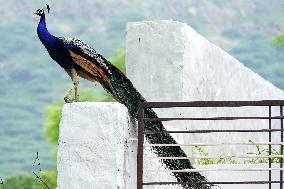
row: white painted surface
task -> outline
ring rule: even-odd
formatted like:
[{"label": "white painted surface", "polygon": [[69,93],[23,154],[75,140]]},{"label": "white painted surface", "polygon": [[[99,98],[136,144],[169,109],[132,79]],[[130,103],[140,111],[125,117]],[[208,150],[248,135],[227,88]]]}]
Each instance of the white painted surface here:
[{"label": "white painted surface", "polygon": [[58,189],[86,189],[96,189],[124,188],[125,184],[124,172],[125,170],[125,164],[124,155],[127,148],[126,146],[126,142],[129,136],[128,126],[129,122],[127,111],[124,106],[117,103],[74,103],[70,104],[65,104],[62,114],[58,151]]},{"label": "white painted surface", "polygon": [[[136,188],[137,132],[136,125],[131,122],[126,107],[119,103],[73,103],[64,105],[60,127],[60,131],[58,151],[58,189],[113,189],[117,188],[122,189],[132,189]],[[145,173],[145,181],[175,181],[175,178],[168,173],[158,161],[146,162],[145,169],[150,169],[164,170],[160,173]],[[147,151],[144,153],[148,156],[153,156],[153,152]],[[157,189],[162,187],[147,187],[153,189]]]},{"label": "white painted surface", "polygon": [[190,27],[184,23],[173,21],[146,21],[140,22],[128,23],[127,27],[126,50],[127,52],[126,57],[127,75],[136,87],[148,100],[155,101],[185,101],[208,100],[252,100],[275,99],[284,98],[284,92],[277,88],[246,67],[233,57],[200,35]]},{"label": "white painted surface", "polygon": [[[216,172],[212,171],[214,172],[208,172],[203,174],[206,175],[209,180],[218,182],[222,182],[227,181],[227,182],[246,181],[267,181],[268,179],[268,172],[266,171],[222,171]],[[245,165],[240,164],[236,165],[230,164],[218,164],[216,165],[208,165],[207,164],[206,169],[235,169],[237,168],[242,169],[263,168],[268,168],[267,164],[255,164],[249,165],[245,164]],[[243,185],[239,185],[235,184],[236,185],[219,185],[212,188],[216,189],[269,189],[268,184]],[[276,181],[278,180],[279,182],[279,171],[272,171],[272,180]],[[272,184],[272,189],[279,189],[279,184]],[[274,164],[273,163],[272,168],[279,168],[279,164]],[[204,168],[204,165],[200,167]],[[196,167],[199,168],[199,166]]]},{"label": "white painted surface", "polygon": [[[241,63],[220,48],[211,43],[195,31],[190,27],[183,23],[172,21],[144,21],[146,22],[128,23],[127,27],[126,48],[126,60],[127,74],[134,85],[148,101],[195,101],[204,100],[208,101],[215,100],[249,100],[284,99],[284,92],[274,86],[246,67]],[[264,108],[180,108],[161,110],[157,110],[159,117],[198,117],[233,116],[268,116],[268,107]],[[249,121],[209,121],[205,122],[195,121],[179,121],[168,122],[166,123],[179,130],[200,129],[259,129],[268,128],[268,121]],[[231,134],[213,133],[215,134],[190,134],[184,135],[184,143],[194,143],[198,142],[209,143],[234,142],[246,142],[250,139],[256,142],[262,142],[268,140],[268,134],[245,133]],[[255,147],[227,147],[223,147],[205,148],[212,156],[221,155],[233,155],[255,151]],[[194,153],[194,149],[190,146],[185,149],[190,156]],[[280,120],[272,122],[274,128],[280,128]],[[279,108],[273,108],[273,115],[279,115]],[[273,141],[279,141],[279,135],[273,135]]]}]

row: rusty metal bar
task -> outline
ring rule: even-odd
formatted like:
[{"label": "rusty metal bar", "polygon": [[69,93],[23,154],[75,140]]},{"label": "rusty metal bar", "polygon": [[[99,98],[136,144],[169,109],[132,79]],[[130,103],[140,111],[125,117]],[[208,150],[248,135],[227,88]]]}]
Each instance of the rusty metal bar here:
[{"label": "rusty metal bar", "polygon": [[167,133],[213,133],[217,132],[222,133],[226,132],[230,133],[239,132],[257,132],[255,133],[260,132],[275,132],[284,131],[284,129],[274,129],[268,130],[270,129],[260,129],[258,130],[198,130],[182,131],[145,131],[142,133],[146,134],[150,134]]},{"label": "rusty metal bar", "polygon": [[226,158],[224,159],[229,158],[236,158],[240,159],[251,158],[257,159],[258,158],[279,158],[284,157],[284,155],[252,155],[242,156],[234,155],[231,155],[227,156],[200,156],[184,157],[155,157],[147,156],[149,157],[144,157],[144,159],[161,159],[159,160],[164,159],[211,159]]},{"label": "rusty metal bar", "polygon": [[275,184],[282,183],[279,181],[241,181],[237,182],[151,182],[143,183],[143,185],[178,185],[195,184],[211,184],[215,185],[220,184],[266,184],[270,183]]},{"label": "rusty metal bar", "polygon": [[207,120],[227,120],[225,121],[232,120],[245,120],[249,119],[251,120],[255,119],[260,120],[279,119],[283,119],[284,117],[282,116],[275,116],[273,117],[214,117],[200,118],[196,117],[198,118],[148,118],[144,120],[147,121],[176,121],[193,120],[198,120],[202,121]]},{"label": "rusty metal bar", "polygon": [[265,100],[263,101],[202,101],[182,102],[144,102],[142,103],[142,107],[147,108],[163,108],[182,107],[235,107],[254,106],[284,106],[284,100]]},{"label": "rusty metal bar", "polygon": [[230,145],[250,145],[248,146],[254,145],[252,146],[257,145],[284,145],[284,143],[282,142],[277,143],[269,142],[255,142],[253,143],[198,143],[182,144],[145,144],[144,147],[150,147],[157,146],[166,147],[183,146],[221,146],[225,145],[223,146]]},{"label": "rusty metal bar", "polygon": [[[272,172],[273,171],[269,170],[269,181],[270,181],[269,185],[269,189],[273,188],[272,187],[271,180],[272,182]],[[271,143],[272,133],[273,132],[269,131],[269,143]],[[268,157],[270,158],[269,159],[269,168],[271,168],[272,161],[271,157]],[[269,119],[269,130],[270,130],[272,129],[271,124],[271,119]],[[271,106],[269,106],[269,118],[271,118]],[[271,156],[271,150],[271,144],[269,144],[269,156],[270,156]]]},{"label": "rusty metal bar", "polygon": [[[185,185],[188,184],[190,185],[198,183],[187,182],[151,182],[143,183],[143,160],[144,162],[143,151],[144,147],[161,146],[161,147],[184,146],[181,144],[154,144],[144,145],[144,135],[147,135],[161,133],[232,133],[240,132],[247,133],[249,132],[254,133],[268,132],[269,142],[263,142],[252,144],[250,145],[268,145],[269,149],[268,155],[248,156],[248,158],[268,158],[269,162],[269,168],[263,168],[241,169],[235,168],[234,171],[269,171],[269,181],[251,181],[229,182],[203,182],[197,184],[268,184],[270,189],[272,188],[272,184],[280,184],[280,189],[283,189],[283,150],[284,142],[283,144],[284,135],[283,118],[284,120],[283,112],[284,100],[267,100],[263,101],[205,101],[183,102],[144,102],[139,104],[138,121],[138,143],[137,166],[137,189],[143,189],[143,185],[156,185],[179,184]],[[220,107],[255,107],[253,106],[262,107],[269,107],[269,117],[212,117],[180,118],[144,118],[144,108],[161,108],[184,107],[209,107],[213,108]],[[253,120],[268,120],[269,124],[269,129],[256,129],[258,130],[242,129],[233,130],[227,129],[220,129],[176,131],[158,131],[154,132],[150,131],[145,131],[144,129],[146,121],[160,121],[183,120],[198,120],[202,121],[211,120]],[[170,170],[173,172],[184,172],[207,171],[226,171],[226,169],[211,170],[209,169],[186,169],[184,170]],[[203,157],[146,157],[144,158],[169,159],[173,159],[186,158],[190,159],[199,158],[212,158],[207,156]],[[272,132],[281,132],[281,142],[277,142],[272,143]],[[272,155],[272,145],[281,145],[280,155]],[[279,129],[272,129],[272,120],[275,120],[280,118],[281,128]],[[272,168],[272,158],[280,158],[280,168]],[[280,107],[280,116],[272,116],[272,106],[276,106]],[[272,171],[280,171],[280,177],[279,181],[272,181]],[[243,158],[246,156],[229,156],[228,157]],[[212,146],[213,144],[208,144],[208,146]],[[232,171],[232,169],[228,169],[228,171]]]},{"label": "rusty metal bar", "polygon": [[145,125],[144,118],[144,109],[141,105],[141,103],[140,102],[138,109],[138,143],[137,160],[137,189],[143,189],[143,154],[144,134],[143,135]]},{"label": "rusty metal bar", "polygon": [[[283,189],[283,170],[281,170],[280,173],[280,189]],[[280,160],[280,168],[283,168],[283,157],[281,157]],[[280,109],[280,116],[283,116],[283,107],[281,104]],[[281,145],[280,154],[283,155],[283,145]],[[283,131],[281,131],[281,142],[283,142]],[[281,120],[281,129],[283,129],[283,117]]]},{"label": "rusty metal bar", "polygon": [[171,170],[149,170],[147,171],[156,173],[161,172],[167,172],[169,171],[173,173],[179,173],[196,172],[216,172],[221,171],[226,172],[224,171],[233,172],[242,172],[246,171],[251,172],[256,172],[265,171],[265,172],[270,170],[275,171],[283,171],[283,169],[281,168],[216,168],[218,169],[215,168],[211,169],[189,169]]}]

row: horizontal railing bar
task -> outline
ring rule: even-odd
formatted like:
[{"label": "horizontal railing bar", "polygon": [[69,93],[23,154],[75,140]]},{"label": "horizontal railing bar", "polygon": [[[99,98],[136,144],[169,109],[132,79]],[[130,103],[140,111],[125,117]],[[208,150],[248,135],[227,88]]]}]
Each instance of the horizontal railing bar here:
[{"label": "horizontal railing bar", "polygon": [[248,120],[248,119],[253,120],[261,120],[278,119],[283,119],[284,117],[284,116],[275,116],[273,117],[212,117],[202,118],[198,117],[194,118],[173,118],[175,117],[169,118],[146,118],[143,120],[148,121],[179,121],[183,121],[188,120],[188,121],[192,120],[193,121],[197,121],[216,120]]},{"label": "horizontal railing bar", "polygon": [[[266,100],[262,101],[205,101],[183,102],[144,102],[140,104],[142,109],[149,108],[160,108],[183,107],[243,107],[252,107],[256,106],[264,108],[274,106],[284,106],[284,100]],[[196,121],[201,120],[199,121],[224,120],[274,120],[279,119],[283,120],[284,116],[264,117],[258,116],[260,117],[204,117],[182,118],[147,118],[143,121],[180,121],[178,120],[184,121],[189,120]],[[270,129],[248,130],[240,129],[236,130],[228,129],[212,130],[214,129],[206,130],[198,130],[176,131],[148,131],[146,126],[146,130],[141,133],[145,135],[149,134],[168,133],[218,133],[216,132],[225,133],[240,133],[245,132],[243,133],[251,132],[249,133],[271,132],[275,132],[284,131],[284,129]],[[282,172],[284,170],[282,167],[278,168],[240,168],[239,169],[237,165],[236,168],[203,168],[193,169],[171,170],[147,170],[153,172],[166,172],[170,171],[173,173],[194,172],[225,171],[278,171]],[[233,181],[227,182],[190,182],[148,182],[143,183],[143,179],[139,184],[146,185],[155,185],[178,184],[189,184],[187,185],[197,184],[254,184],[283,183],[283,181],[271,181],[271,179],[268,181],[241,181],[237,182]],[[181,144],[145,144],[144,147],[150,147],[157,146],[164,147],[187,146],[210,146],[233,145],[284,145],[284,142],[279,143],[271,142],[267,143],[263,142],[256,142],[254,143],[223,143],[207,144],[203,143]],[[275,158],[284,157],[284,155],[249,155],[237,156],[232,155],[228,156],[221,156],[217,157],[209,156],[181,157],[148,157],[155,159],[203,159],[208,158],[212,159],[223,158]]]},{"label": "horizontal railing bar", "polygon": [[182,107],[234,107],[253,106],[284,106],[284,100],[265,100],[261,101],[201,101],[181,102],[142,102],[141,105],[142,108],[163,108]]},{"label": "horizontal railing bar", "polygon": [[253,143],[199,143],[183,144],[144,144],[144,147],[155,147],[153,146],[162,147],[169,147],[173,146],[171,147],[178,146],[221,146],[225,145],[223,146],[230,145],[284,145],[284,142],[280,142],[276,143],[272,142],[255,142]]},{"label": "horizontal railing bar", "polygon": [[203,172],[220,171],[253,171],[280,171],[280,170],[284,171],[284,169],[282,168],[218,168],[214,169],[191,169],[175,170],[146,170],[149,172],[167,172],[169,171],[173,173],[177,173],[190,172]]},{"label": "horizontal railing bar", "polygon": [[237,181],[239,182],[233,181],[231,182],[229,181],[225,182],[147,182],[142,184],[145,185],[185,185],[202,184],[210,184],[214,185],[221,184],[267,184],[271,183],[273,184],[282,183],[284,182],[278,181]]},{"label": "horizontal railing bar", "polygon": [[284,129],[260,129],[258,130],[198,130],[182,131],[144,131],[143,134],[150,134],[167,133],[206,133],[223,132],[229,132],[227,133],[232,132],[230,133],[237,132],[275,132],[284,131]]},{"label": "horizontal railing bar", "polygon": [[152,156],[144,157],[146,159],[161,159],[159,160],[166,159],[164,160],[168,159],[170,160],[177,159],[211,159],[228,158],[279,158],[284,157],[284,155],[251,155],[241,156],[233,155],[230,155],[226,156],[200,156],[184,157],[156,157]]}]

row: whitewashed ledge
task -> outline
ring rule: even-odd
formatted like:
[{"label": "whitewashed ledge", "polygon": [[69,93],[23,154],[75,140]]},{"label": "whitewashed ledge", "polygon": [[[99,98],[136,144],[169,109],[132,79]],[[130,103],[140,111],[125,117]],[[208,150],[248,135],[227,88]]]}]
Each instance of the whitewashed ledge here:
[{"label": "whitewashed ledge", "polygon": [[[136,171],[137,149],[137,126],[131,122],[126,107],[119,103],[78,103],[66,104],[63,109],[60,130],[58,152],[58,161],[57,165],[58,171],[58,189],[113,189],[117,188],[122,189],[132,189],[136,188]],[[174,177],[164,169],[158,161],[152,161],[152,163],[146,163],[145,169],[164,170],[159,174],[151,172],[145,175],[145,181],[175,181]],[[151,152],[147,151],[145,156],[154,156]],[[157,186],[148,188],[158,189],[162,187]]]}]

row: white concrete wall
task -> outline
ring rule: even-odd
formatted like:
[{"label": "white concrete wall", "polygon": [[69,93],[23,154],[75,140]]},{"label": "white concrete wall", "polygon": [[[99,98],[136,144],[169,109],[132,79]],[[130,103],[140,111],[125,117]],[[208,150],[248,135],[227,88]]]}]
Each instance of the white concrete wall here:
[{"label": "white concrete wall", "polygon": [[128,130],[129,120],[128,113],[124,106],[116,103],[74,103],[70,104],[65,104],[60,125],[58,153],[58,189],[88,189],[86,188],[95,189],[125,188],[125,182],[127,181],[125,171],[125,164],[126,164],[124,156],[127,149],[127,145],[126,141],[131,137]]},{"label": "white concrete wall", "polygon": [[[219,172],[214,171],[212,172],[206,172],[202,173],[211,181],[220,182],[228,181],[226,182],[247,181],[268,181],[268,172],[266,171],[217,171]],[[209,169],[243,169],[268,168],[267,164],[253,164],[249,165],[247,164],[243,165],[241,164],[237,165],[231,164],[219,164],[215,165],[207,165],[206,168]],[[252,185],[252,184],[241,185],[235,184],[236,185],[229,184],[231,185],[219,185],[212,188],[217,189],[269,189],[268,184],[256,184]],[[272,171],[272,180],[275,181],[279,181],[279,171]],[[279,189],[279,184],[272,184],[272,189]],[[272,168],[279,168],[279,164],[272,164]],[[204,168],[204,166],[198,166],[195,168]]]},{"label": "white concrete wall", "polygon": [[[204,100],[208,101],[215,100],[249,100],[284,99],[284,92],[274,86],[246,67],[233,57],[200,35],[190,27],[183,23],[172,21],[144,21],[146,22],[128,23],[127,27],[126,48],[126,60],[127,74],[134,85],[148,101],[195,101]],[[159,117],[189,117],[240,116],[268,116],[268,108],[190,108],[174,108],[176,109],[157,110]],[[166,122],[171,126],[181,130],[196,129],[253,129],[268,128],[268,121],[257,121],[218,121],[202,122],[198,121],[178,122]],[[248,142],[249,139],[259,142],[267,140],[268,134],[243,133],[235,134],[225,134],[215,133],[213,134],[193,134],[184,136],[184,143],[201,142],[205,143],[234,142]],[[255,147],[248,148],[232,147],[225,148],[224,146],[217,148],[207,148],[206,150],[212,155],[239,154],[254,151]],[[273,121],[273,128],[279,128],[279,121]],[[273,109],[273,115],[279,115],[279,109]],[[190,154],[194,153],[194,149],[187,148],[187,152]],[[273,135],[273,141],[279,140],[279,136]]]},{"label": "white concrete wall", "polygon": [[275,99],[284,98],[284,92],[277,88],[246,67],[244,65],[217,46],[211,43],[186,24],[174,21],[147,21],[143,22],[138,22],[128,23],[127,27],[126,46],[126,57],[127,75],[136,87],[148,100],[155,101],[185,101],[208,100],[252,100]]},{"label": "white concrete wall", "polygon": [[[137,126],[130,120],[126,107],[119,103],[73,103],[64,105],[60,127],[57,169],[58,167],[58,189],[132,189],[136,188],[137,134]],[[145,181],[175,181],[174,177],[170,175],[158,161],[147,161],[144,169],[161,170],[161,173],[155,173],[151,172],[145,173]],[[155,156],[152,152],[146,150],[145,156]],[[162,187],[147,187],[150,189],[158,189]],[[175,187],[167,187],[170,189]]]}]

